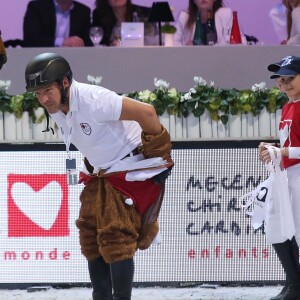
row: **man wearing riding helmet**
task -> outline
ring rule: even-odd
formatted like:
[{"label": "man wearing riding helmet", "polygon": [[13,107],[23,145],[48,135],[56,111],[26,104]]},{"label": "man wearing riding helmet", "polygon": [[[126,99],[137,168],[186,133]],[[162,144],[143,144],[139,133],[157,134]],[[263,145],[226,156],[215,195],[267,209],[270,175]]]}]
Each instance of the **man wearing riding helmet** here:
[{"label": "man wearing riding helmet", "polygon": [[157,218],[163,196],[165,181],[173,164],[170,154],[171,150],[170,136],[160,123],[154,107],[117,94],[103,87],[76,82],[72,77],[72,72],[68,62],[62,57],[54,53],[44,53],[36,56],[28,63],[25,73],[27,91],[34,91],[39,101],[60,128],[68,153],[71,142],[83,155],[85,159],[81,169],[81,182],[85,182],[85,186],[80,196],[81,206],[76,224],[79,229],[81,251],[88,261],[88,266],[93,289],[93,300],[131,299],[131,294],[134,271],[133,257],[137,249],[147,249],[158,234]]}]

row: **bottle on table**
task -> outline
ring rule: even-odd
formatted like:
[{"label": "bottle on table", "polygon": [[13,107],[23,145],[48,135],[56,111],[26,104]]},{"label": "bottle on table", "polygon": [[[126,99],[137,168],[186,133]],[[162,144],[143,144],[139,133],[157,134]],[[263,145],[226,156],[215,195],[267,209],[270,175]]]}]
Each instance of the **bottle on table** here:
[{"label": "bottle on table", "polygon": [[207,12],[207,22],[206,33],[207,45],[214,45],[216,43],[217,39],[216,29],[215,28],[212,16],[212,12],[213,11],[209,10]]},{"label": "bottle on table", "polygon": [[242,40],[239,26],[237,14],[237,11],[233,11],[233,19],[231,32],[230,37],[230,44],[242,44]]}]

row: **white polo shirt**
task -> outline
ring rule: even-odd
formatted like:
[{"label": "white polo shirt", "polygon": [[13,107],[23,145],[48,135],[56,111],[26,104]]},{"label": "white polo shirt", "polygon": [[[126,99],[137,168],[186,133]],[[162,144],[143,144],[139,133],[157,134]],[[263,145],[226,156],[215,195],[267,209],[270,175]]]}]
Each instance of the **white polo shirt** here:
[{"label": "white polo shirt", "polygon": [[68,144],[71,143],[87,158],[92,166],[104,169],[112,166],[141,144],[141,127],[136,121],[119,121],[122,108],[122,97],[111,91],[102,87],[77,82],[73,79],[70,90],[70,109],[67,115],[60,111],[50,115],[57,124],[61,131],[64,141],[68,149]]}]

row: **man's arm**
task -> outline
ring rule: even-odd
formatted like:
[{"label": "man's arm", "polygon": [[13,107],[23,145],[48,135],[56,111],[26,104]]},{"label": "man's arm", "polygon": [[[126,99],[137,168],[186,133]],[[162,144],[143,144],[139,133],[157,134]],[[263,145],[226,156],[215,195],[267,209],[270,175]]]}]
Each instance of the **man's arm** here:
[{"label": "man's arm", "polygon": [[154,107],[152,105],[140,102],[127,97],[123,97],[122,102],[122,109],[121,113],[120,120],[133,120],[138,122],[144,132],[148,134],[154,135],[161,134],[162,128],[158,117]]},{"label": "man's arm", "polygon": [[34,1],[28,3],[27,9],[24,17],[23,26],[23,33],[24,47],[54,47],[55,29],[55,19],[50,19],[53,17],[55,18],[53,8],[49,6],[43,8],[40,3]]},{"label": "man's arm", "polygon": [[83,4],[79,2],[73,2],[74,4],[74,9],[71,10],[70,15],[70,37],[77,37],[81,38],[83,42],[82,46],[93,46],[93,44],[90,38],[89,34],[89,30],[91,26],[91,12],[90,8]]}]

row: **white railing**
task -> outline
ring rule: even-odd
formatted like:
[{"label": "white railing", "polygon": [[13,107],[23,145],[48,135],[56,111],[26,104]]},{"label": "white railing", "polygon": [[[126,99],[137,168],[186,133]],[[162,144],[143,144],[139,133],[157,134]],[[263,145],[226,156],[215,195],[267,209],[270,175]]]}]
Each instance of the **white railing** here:
[{"label": "white railing", "polygon": [[[15,142],[52,142],[62,142],[62,139],[59,134],[54,122],[50,119],[50,126],[55,129],[54,134],[45,132],[42,131],[46,129],[46,122],[45,118],[41,123],[35,124],[29,116],[28,112],[23,112],[22,117],[18,118],[13,114],[5,112],[5,113],[0,112],[0,142],[8,142],[6,143]],[[36,117],[39,118],[44,112],[43,108],[35,110]]]},{"label": "white railing", "polygon": [[[186,118],[173,115],[164,114],[160,117],[160,121],[170,133],[172,140],[221,139],[260,139],[267,138],[278,139],[277,129],[280,121],[281,110],[277,110],[276,113],[269,113],[264,108],[258,116],[253,117],[252,113],[233,116],[231,115],[227,124],[225,125],[220,121],[213,121],[210,117],[208,110],[199,118],[190,115]],[[54,134],[42,131],[46,129],[46,119],[39,124],[33,123],[27,112],[24,113],[20,119],[16,118],[14,114],[0,112],[0,142],[5,142],[9,143],[14,142],[63,142],[54,122],[50,119],[50,125],[54,130]],[[36,114],[37,118],[44,113],[43,109],[37,109]]]},{"label": "white railing", "polygon": [[231,115],[227,124],[225,125],[220,121],[213,121],[210,116],[207,110],[201,117],[197,118],[190,114],[187,118],[170,115],[166,113],[160,117],[161,123],[167,128],[171,135],[172,139],[194,140],[197,139],[259,139],[265,138],[278,139],[278,128],[281,114],[281,110],[277,110],[276,113],[270,113],[264,108],[259,115],[254,117],[251,113],[233,116]]}]

